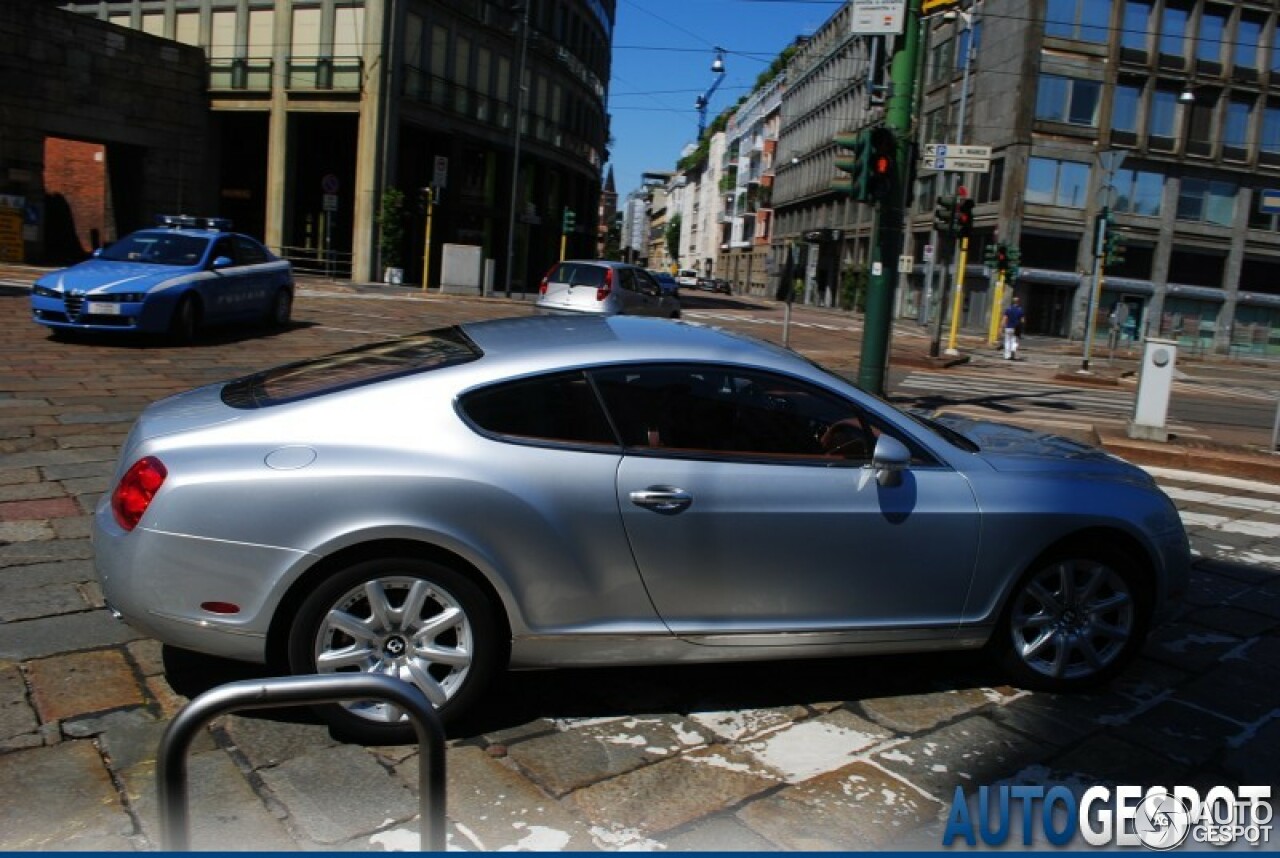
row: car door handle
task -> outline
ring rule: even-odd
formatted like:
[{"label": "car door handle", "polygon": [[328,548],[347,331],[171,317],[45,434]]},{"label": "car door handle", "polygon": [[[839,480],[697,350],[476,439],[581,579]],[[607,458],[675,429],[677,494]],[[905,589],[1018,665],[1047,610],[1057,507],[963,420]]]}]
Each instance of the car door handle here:
[{"label": "car door handle", "polygon": [[692,496],[681,489],[661,486],[654,486],[647,489],[632,491],[629,496],[633,504],[664,513],[678,513],[689,507],[692,503]]}]

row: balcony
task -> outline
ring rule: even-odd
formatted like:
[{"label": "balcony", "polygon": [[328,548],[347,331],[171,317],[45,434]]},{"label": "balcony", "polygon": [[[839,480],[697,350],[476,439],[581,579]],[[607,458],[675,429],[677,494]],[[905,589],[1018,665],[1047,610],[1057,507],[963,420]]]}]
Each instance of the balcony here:
[{"label": "balcony", "polygon": [[232,91],[244,91],[271,92],[273,64],[269,59],[221,58],[209,60],[209,88],[211,92]]},{"label": "balcony", "polygon": [[358,58],[307,57],[291,57],[287,59],[286,86],[291,91],[334,91],[357,92],[361,90],[363,62]]}]

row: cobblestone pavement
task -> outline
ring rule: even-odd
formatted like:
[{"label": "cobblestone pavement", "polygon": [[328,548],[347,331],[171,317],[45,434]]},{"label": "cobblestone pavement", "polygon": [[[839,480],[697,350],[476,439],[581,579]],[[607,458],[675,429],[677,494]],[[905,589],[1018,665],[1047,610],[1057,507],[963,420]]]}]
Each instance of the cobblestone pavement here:
[{"label": "cobblestone pavement", "polygon": [[[1066,697],[1027,693],[994,684],[981,662],[969,656],[903,657],[723,666],[560,671],[506,675],[476,717],[451,738],[447,754],[449,841],[452,848],[759,850],[937,848],[954,791],[1000,782],[1091,784],[1277,785],[1280,768],[1280,484],[1156,469],[1155,473],[1181,509],[1199,556],[1187,604],[1177,620],[1156,632],[1136,667],[1101,694]],[[280,334],[222,332],[188,349],[141,341],[56,341],[27,321],[25,291],[0,288],[0,759],[0,848],[9,850],[152,849],[159,843],[155,790],[156,748],[167,722],[188,698],[230,679],[255,677],[254,669],[164,649],[108,617],[93,577],[87,522],[130,423],[145,404],[167,393],[265,366],[467,316],[528,311],[518,304],[457,300],[360,300],[316,288],[303,291],[294,327]],[[416,747],[363,748],[336,744],[305,712],[275,711],[218,718],[190,750],[193,844],[202,849],[399,849],[416,847]],[[797,329],[800,349],[838,351],[820,328]]]}]

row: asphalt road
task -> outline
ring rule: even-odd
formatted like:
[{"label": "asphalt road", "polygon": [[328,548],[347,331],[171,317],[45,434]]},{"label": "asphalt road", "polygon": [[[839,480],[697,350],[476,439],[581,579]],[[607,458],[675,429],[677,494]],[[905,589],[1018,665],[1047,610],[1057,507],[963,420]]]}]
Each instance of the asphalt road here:
[{"label": "asphalt road", "polygon": [[[453,848],[760,850],[938,848],[957,787],[972,798],[979,786],[1010,783],[1081,791],[1092,785],[1277,786],[1280,756],[1280,486],[1159,470],[1156,477],[1180,508],[1198,558],[1187,603],[1175,621],[1158,631],[1131,672],[1100,693],[1065,697],[1027,693],[1001,684],[972,656],[923,656],[700,667],[557,671],[505,675],[473,718],[451,737],[448,753],[448,838]],[[63,343],[28,321],[24,289],[0,290],[0,784],[0,849],[154,849],[159,842],[154,782],[158,736],[185,700],[228,679],[257,676],[256,669],[164,649],[108,617],[93,577],[86,515],[104,490],[127,427],[148,402],[173,392],[268,366],[461,319],[529,312],[528,302],[418,296],[406,291],[371,290],[358,294],[309,283],[298,298],[295,324],[285,331],[220,331],[185,349],[149,340],[90,338]],[[225,716],[200,735],[192,749],[194,843],[204,849],[378,849],[416,846],[417,748],[358,748],[336,744],[304,711]],[[1051,384],[1056,361],[1032,343],[1025,364],[966,366],[959,397],[989,400],[1015,419],[1036,413],[1116,419],[1116,398]],[[847,371],[856,364],[856,323],[839,314],[796,312],[788,334],[794,347]],[[687,317],[782,338],[778,309],[708,295],[690,303]],[[1013,391],[1036,383],[1045,388],[1011,403],[975,391],[984,374]],[[942,385],[948,374],[905,369],[898,383],[925,374],[925,384]]]}]

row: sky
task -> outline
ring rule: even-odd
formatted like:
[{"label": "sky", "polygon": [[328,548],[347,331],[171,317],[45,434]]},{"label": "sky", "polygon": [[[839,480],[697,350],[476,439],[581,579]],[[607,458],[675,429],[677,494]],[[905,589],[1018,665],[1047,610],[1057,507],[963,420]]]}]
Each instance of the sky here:
[{"label": "sky", "polygon": [[797,36],[813,34],[839,7],[842,0],[618,0],[613,45],[613,61],[608,103],[613,141],[610,160],[620,198],[638,187],[644,171],[673,171],[685,146],[696,141],[698,122],[694,101],[711,87],[717,76],[710,70],[718,47],[724,50],[725,75],[712,97],[705,117],[708,125],[724,110],[750,92],[757,78]]}]

